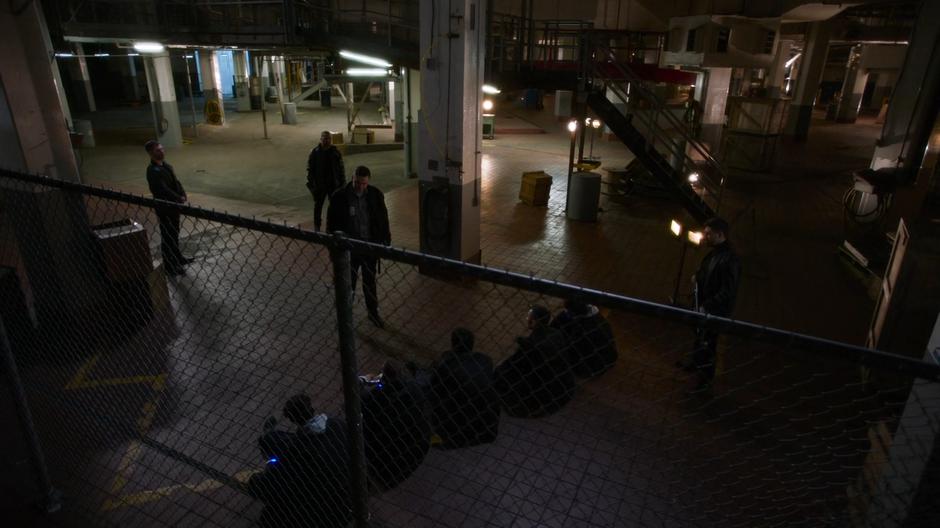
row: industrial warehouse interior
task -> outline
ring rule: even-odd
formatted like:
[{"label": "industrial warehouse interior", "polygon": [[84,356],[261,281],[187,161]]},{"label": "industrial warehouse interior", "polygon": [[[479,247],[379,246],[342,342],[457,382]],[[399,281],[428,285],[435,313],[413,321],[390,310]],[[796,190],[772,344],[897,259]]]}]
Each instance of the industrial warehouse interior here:
[{"label": "industrial warehouse interior", "polygon": [[940,526],[940,288],[940,2],[929,0],[592,0],[575,4],[551,0],[322,0],[256,1],[21,0],[0,6],[0,350],[3,356],[2,512],[10,526],[431,527],[859,526]]}]

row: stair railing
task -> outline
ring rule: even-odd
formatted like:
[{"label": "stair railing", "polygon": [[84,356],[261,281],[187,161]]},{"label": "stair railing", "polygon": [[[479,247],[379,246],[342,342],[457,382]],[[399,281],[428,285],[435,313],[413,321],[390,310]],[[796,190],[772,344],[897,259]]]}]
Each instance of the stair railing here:
[{"label": "stair railing", "polygon": [[[714,202],[713,209],[717,215],[720,209],[723,188],[726,181],[726,175],[718,162],[711,154],[706,146],[687,132],[685,123],[673,114],[662,99],[648,88],[643,80],[625,63],[618,59],[609,47],[590,37],[585,38],[591,48],[591,56],[587,61],[592,78],[601,80],[605,88],[610,88],[617,98],[629,109],[636,106],[632,101],[638,99],[647,103],[650,111],[633,112],[631,119],[638,118],[646,126],[650,148],[655,148],[662,144],[667,153],[680,160],[684,177],[693,171],[699,174],[699,185],[706,190],[704,194]],[[701,156],[705,170],[699,170],[699,166],[686,152],[686,144]],[[603,68],[613,68],[619,77],[615,81]],[[621,86],[622,81],[628,83],[629,94],[625,92]],[[662,126],[661,120],[668,126]]]}]

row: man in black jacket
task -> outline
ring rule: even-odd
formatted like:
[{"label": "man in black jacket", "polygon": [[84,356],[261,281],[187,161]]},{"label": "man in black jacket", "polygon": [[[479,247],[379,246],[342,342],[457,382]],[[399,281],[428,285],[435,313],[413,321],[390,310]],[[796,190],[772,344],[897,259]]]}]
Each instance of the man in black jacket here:
[{"label": "man in black jacket", "polygon": [[[155,199],[182,204],[187,203],[187,196],[171,165],[165,161],[165,149],[158,141],[150,140],[145,143],[144,147],[151,159],[146,175],[149,188]],[[179,248],[180,213],[170,208],[155,207],[155,211],[158,219],[161,235],[161,250],[163,258],[165,272],[170,275],[181,275],[185,274],[183,266],[190,263],[192,259],[184,257]]]},{"label": "man in black jacket", "polygon": [[451,333],[451,350],[443,354],[438,363],[433,367],[430,378],[430,390],[434,431],[441,438],[443,447],[448,448],[466,447],[495,441],[498,431],[500,412],[499,401],[494,389],[494,372],[492,359],[481,353],[474,351],[474,335],[469,329],[457,328]]},{"label": "man in black jacket", "polygon": [[341,528],[347,526],[352,517],[350,509],[347,434],[345,423],[341,420],[315,411],[308,396],[300,393],[287,401],[283,408],[283,415],[295,425],[295,431],[276,430],[277,424],[272,416],[265,424],[265,432],[259,439],[259,447],[268,461],[263,472],[253,475],[247,484],[249,492],[264,502],[265,506],[258,524],[264,528],[319,527]]},{"label": "man in black jacket", "polygon": [[553,318],[550,326],[564,332],[569,342],[569,362],[575,375],[581,378],[594,378],[604,373],[616,363],[618,356],[616,344],[611,325],[596,306],[570,299],[565,301],[563,311]]},{"label": "man in black jacket", "polygon": [[[705,223],[704,238],[711,251],[706,255],[694,276],[696,311],[721,317],[730,317],[733,313],[741,271],[739,259],[728,240],[729,226],[725,220],[715,217]],[[715,366],[718,338],[718,333],[711,330],[700,331],[692,356],[692,368],[697,374],[695,390],[708,390],[715,374]]]},{"label": "man in black jacket", "polygon": [[505,410],[510,416],[535,418],[551,414],[562,408],[572,397],[575,389],[575,380],[567,359],[568,341],[562,332],[549,326],[551,316],[547,308],[536,304],[529,310],[527,324],[531,334],[516,339],[518,348],[514,354],[502,362],[495,370],[495,387]]},{"label": "man in black jacket", "polygon": [[[353,181],[337,190],[331,198],[327,213],[327,231],[332,232],[341,231],[348,237],[384,245],[390,245],[391,241],[388,213],[382,192],[369,184],[371,173],[366,166],[357,166]],[[352,289],[355,293],[358,270],[362,268],[363,282],[363,290],[370,321],[379,328],[384,328],[384,323],[379,315],[376,287],[376,275],[378,259],[371,255],[353,252],[351,256],[351,271]]]},{"label": "man in black jacket", "polygon": [[325,200],[333,194],[335,190],[345,185],[345,170],[341,152],[332,143],[332,134],[328,131],[322,131],[320,138],[320,143],[309,153],[307,165],[307,186],[313,196],[315,204],[314,211],[314,225],[316,231],[320,231],[322,223],[322,210]]}]

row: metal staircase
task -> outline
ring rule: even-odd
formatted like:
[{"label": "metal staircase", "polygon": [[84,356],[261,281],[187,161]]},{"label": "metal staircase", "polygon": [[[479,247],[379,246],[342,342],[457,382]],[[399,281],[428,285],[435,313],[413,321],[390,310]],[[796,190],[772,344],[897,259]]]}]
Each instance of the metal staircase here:
[{"label": "metal staircase", "polygon": [[587,104],[607,125],[611,130],[633,153],[654,178],[679,201],[696,220],[702,222],[718,214],[725,177],[722,168],[710,153],[707,147],[690,134],[688,125],[665,104],[630,67],[629,63],[621,62],[610,48],[589,38],[582,40],[585,52],[582,58],[583,86],[587,93]]}]

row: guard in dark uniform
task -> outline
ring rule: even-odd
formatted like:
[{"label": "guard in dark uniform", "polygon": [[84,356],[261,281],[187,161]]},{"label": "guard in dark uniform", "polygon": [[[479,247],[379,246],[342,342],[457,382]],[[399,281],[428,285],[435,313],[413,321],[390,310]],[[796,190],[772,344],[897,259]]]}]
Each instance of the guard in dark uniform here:
[{"label": "guard in dark uniform", "polygon": [[[152,159],[146,173],[148,185],[152,194],[155,199],[182,204],[187,203],[187,196],[171,165],[165,161],[165,149],[158,141],[150,140],[143,145]],[[179,211],[164,207],[156,207],[155,211],[158,218],[161,236],[161,249],[165,271],[169,276],[185,275],[184,265],[189,264],[193,260],[183,256],[179,247],[180,217]]]}]

